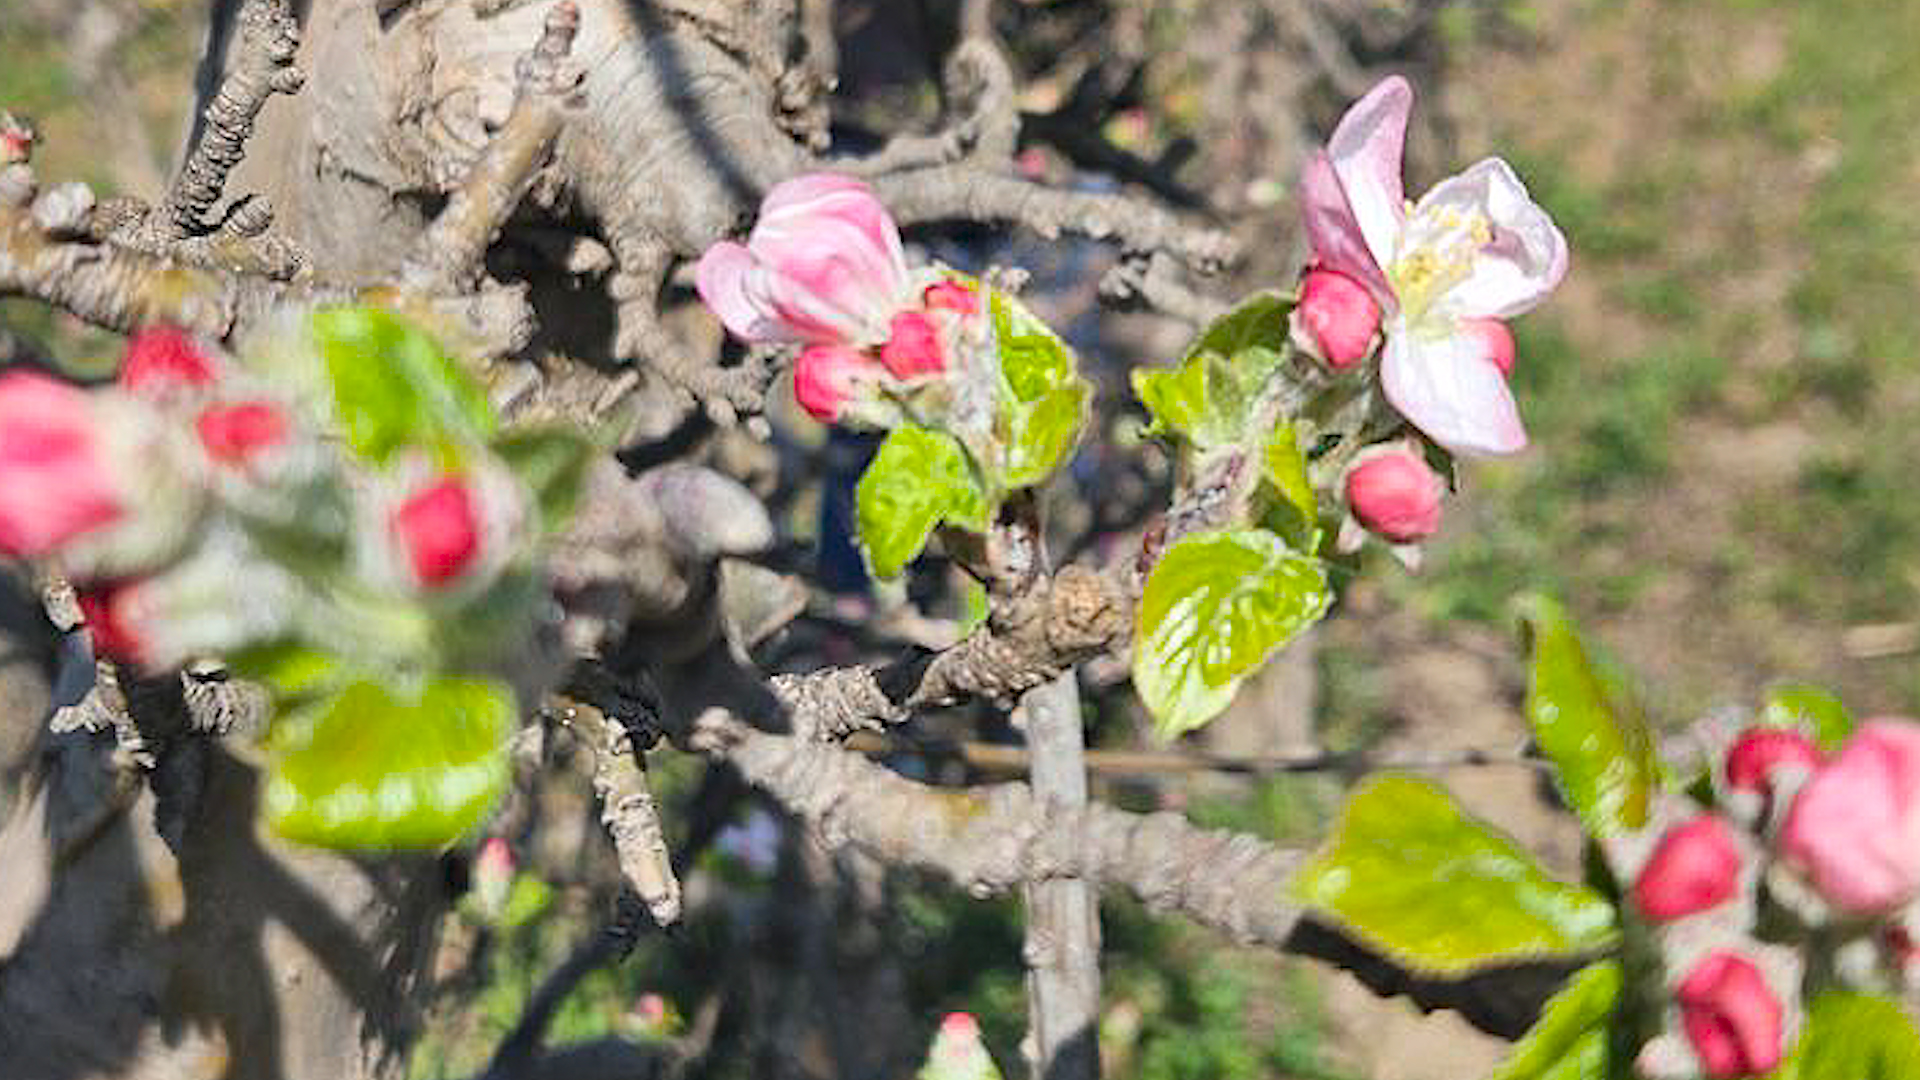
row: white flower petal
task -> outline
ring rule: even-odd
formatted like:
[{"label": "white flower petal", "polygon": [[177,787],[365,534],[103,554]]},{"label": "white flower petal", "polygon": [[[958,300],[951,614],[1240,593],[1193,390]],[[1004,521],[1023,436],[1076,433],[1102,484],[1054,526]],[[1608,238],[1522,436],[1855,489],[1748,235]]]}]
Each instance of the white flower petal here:
[{"label": "white flower petal", "polygon": [[1381,370],[1383,388],[1389,401],[1410,422],[1433,441],[1453,453],[1470,456],[1511,454],[1526,447],[1527,437],[1510,390],[1498,367],[1486,356],[1478,334],[1436,336],[1411,332],[1401,319],[1389,333]]},{"label": "white flower petal", "polygon": [[1375,263],[1385,267],[1393,257],[1406,209],[1401,172],[1405,133],[1413,100],[1413,89],[1406,79],[1396,75],[1383,80],[1347,110],[1328,142],[1327,155]]},{"label": "white flower petal", "polygon": [[1391,305],[1391,293],[1380,263],[1375,259],[1326,153],[1318,151],[1303,170],[1299,193],[1303,224],[1316,259],[1323,268],[1347,275],[1367,286],[1384,308]]},{"label": "white flower petal", "polygon": [[1504,160],[1490,157],[1433,187],[1421,200],[1414,214],[1414,221],[1455,212],[1482,217],[1491,228],[1491,240],[1473,253],[1468,274],[1435,302],[1435,312],[1448,316],[1510,318],[1529,310],[1557,286],[1566,273],[1568,263],[1567,242],[1545,211],[1532,201],[1522,182]]}]

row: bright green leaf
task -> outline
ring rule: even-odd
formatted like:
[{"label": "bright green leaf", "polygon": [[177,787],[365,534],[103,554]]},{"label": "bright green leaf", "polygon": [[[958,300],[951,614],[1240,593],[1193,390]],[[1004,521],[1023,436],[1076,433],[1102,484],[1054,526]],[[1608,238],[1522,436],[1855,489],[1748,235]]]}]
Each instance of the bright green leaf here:
[{"label": "bright green leaf", "polygon": [[1539,747],[1554,764],[1560,788],[1591,834],[1605,836],[1638,829],[1646,823],[1650,799],[1659,778],[1653,734],[1623,680],[1595,666],[1563,607],[1546,596],[1530,595],[1517,604],[1530,640],[1531,662],[1525,709]]},{"label": "bright green leaf", "polygon": [[1207,723],[1230,703],[1241,679],[1259,666],[1275,650],[1324,615],[1332,597],[1321,562],[1292,550],[1279,538],[1259,529],[1188,536],[1164,553],[1152,571],[1139,606],[1133,663],[1134,686],[1156,719],[1155,733],[1167,740]]},{"label": "bright green leaf", "polygon": [[301,699],[324,691],[344,678],[343,667],[336,656],[295,641],[283,640],[257,644],[229,654],[224,659],[228,670],[233,676],[260,684],[274,697],[276,708],[285,709]]},{"label": "bright green leaf", "polygon": [[1872,995],[1830,991],[1819,995],[1812,1003],[1799,1041],[1789,1057],[1767,1080],[1920,1080],[1920,1030],[1896,1001]]},{"label": "bright green leaf", "polygon": [[1318,916],[1338,926],[1405,969],[1424,975],[1459,976],[1495,964],[1590,953],[1611,944],[1616,933],[1613,907],[1594,891],[1550,879],[1515,842],[1465,813],[1445,789],[1426,780],[1383,774],[1366,781],[1352,793],[1332,837],[1297,874],[1291,890]]},{"label": "bright green leaf", "polygon": [[389,689],[384,681],[363,680],[280,715],[269,737],[270,774],[264,799],[269,819],[280,833],[293,840],[327,846],[360,848],[433,847],[450,842],[471,828],[499,794],[506,778],[505,743],[515,711],[510,689],[491,679],[438,677],[408,696]]},{"label": "bright green leaf", "polygon": [[1308,474],[1306,459],[1298,446],[1293,423],[1282,422],[1268,435],[1263,448],[1262,494],[1270,508],[1264,515],[1265,520],[1298,550],[1311,551],[1317,547],[1319,534],[1317,500]]},{"label": "bright green leaf", "polygon": [[1277,368],[1287,359],[1290,301],[1273,293],[1254,296],[1203,330],[1178,365],[1170,369],[1136,369],[1131,376],[1135,392],[1153,418],[1156,433],[1176,432],[1202,448],[1219,447],[1246,441],[1253,408]]},{"label": "bright green leaf", "polygon": [[373,462],[384,462],[402,446],[476,443],[491,433],[495,422],[483,390],[427,333],[402,316],[377,307],[345,306],[319,310],[310,317],[310,333],[327,375],[335,419],[350,449]]},{"label": "bright green leaf", "polygon": [[1602,1080],[1607,1074],[1607,1025],[1619,1000],[1623,980],[1620,964],[1606,960],[1581,969],[1549,1000],[1539,1019],[1487,1080]]},{"label": "bright green leaf", "polygon": [[1038,400],[1030,403],[1012,403],[1002,411],[1008,429],[1005,435],[1005,458],[998,480],[1009,489],[1031,486],[1046,479],[1067,459],[1077,441],[1084,422],[1092,387],[1083,380],[1076,379],[1048,392]]},{"label": "bright green leaf", "polygon": [[989,290],[988,297],[1001,371],[1015,399],[1020,402],[1034,402],[1056,389],[1071,384],[1078,379],[1076,358],[1073,350],[1040,319],[1015,298],[998,290]]},{"label": "bright green leaf", "polygon": [[550,531],[561,528],[570,520],[590,463],[597,451],[593,443],[570,428],[559,425],[516,429],[502,434],[490,447],[511,469],[534,496],[544,527]]},{"label": "bright green leaf", "polygon": [[511,929],[528,924],[540,916],[550,907],[553,896],[553,889],[538,877],[526,872],[515,876],[500,922],[503,928]]},{"label": "bright green leaf", "polygon": [[1814,736],[1823,750],[1835,750],[1844,742],[1854,728],[1854,720],[1837,695],[1823,687],[1807,683],[1783,683],[1770,688],[1765,697],[1760,723],[1771,726],[1799,728]]},{"label": "bright green leaf", "polygon": [[856,508],[859,534],[873,573],[880,578],[894,578],[919,554],[935,527],[943,522],[978,531],[986,528],[988,507],[961,445],[950,435],[906,423],[890,432],[856,487]]}]

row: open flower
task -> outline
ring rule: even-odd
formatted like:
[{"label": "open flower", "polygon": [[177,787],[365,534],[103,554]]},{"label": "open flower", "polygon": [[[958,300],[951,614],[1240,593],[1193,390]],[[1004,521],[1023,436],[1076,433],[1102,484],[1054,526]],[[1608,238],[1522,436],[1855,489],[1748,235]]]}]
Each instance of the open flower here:
[{"label": "open flower", "polygon": [[702,298],[733,334],[748,342],[875,346],[889,338],[892,318],[914,298],[896,225],[869,188],[858,179],[830,174],[810,174],[780,183],[768,192],[746,245],[727,241],[710,246],[696,268],[696,286]]},{"label": "open flower", "polygon": [[[1413,89],[1397,75],[1384,80],[1347,111],[1327,144],[1305,168],[1299,192],[1306,231],[1320,267],[1355,279],[1371,292],[1386,314],[1386,344],[1380,371],[1385,395],[1398,411],[1436,443],[1461,454],[1503,454],[1523,449],[1527,438],[1503,372],[1499,338],[1474,320],[1505,320],[1529,310],[1558,284],[1567,268],[1565,239],[1503,160],[1488,158],[1441,182],[1412,205],[1403,198],[1401,160]],[[1504,365],[1511,366],[1510,338]]]},{"label": "open flower", "polygon": [[1836,757],[1818,769],[1797,794],[1779,833],[1779,849],[1784,860],[1806,874],[1821,895],[1844,913],[1865,915],[1881,912],[1920,894],[1920,725],[1898,720],[1877,720],[1866,723],[1854,733]]}]

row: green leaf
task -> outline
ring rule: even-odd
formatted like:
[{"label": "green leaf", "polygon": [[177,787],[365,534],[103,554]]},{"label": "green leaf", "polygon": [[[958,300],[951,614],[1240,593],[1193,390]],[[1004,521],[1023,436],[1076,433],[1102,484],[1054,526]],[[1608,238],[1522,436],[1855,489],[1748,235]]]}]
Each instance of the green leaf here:
[{"label": "green leaf", "polygon": [[571,519],[588,467],[597,451],[594,443],[568,427],[555,425],[515,429],[501,434],[490,447],[511,469],[533,495],[545,530],[552,531],[562,528]]},{"label": "green leaf", "polygon": [[495,422],[483,390],[427,333],[400,315],[373,306],[345,306],[319,310],[310,317],[310,333],[327,375],[335,419],[350,449],[376,464],[386,462],[400,447],[474,443],[491,434]]},{"label": "green leaf", "polygon": [[1154,419],[1154,433],[1176,432],[1203,449],[1243,442],[1253,408],[1275,370],[1287,359],[1290,301],[1276,294],[1259,294],[1217,320],[1199,335],[1179,365],[1169,369],[1135,369],[1131,377],[1135,392]]},{"label": "green leaf", "polygon": [[1854,728],[1854,719],[1836,694],[1826,688],[1808,683],[1782,683],[1768,689],[1759,722],[1765,725],[1799,728],[1814,736],[1823,750],[1834,750],[1844,743]]},{"label": "green leaf", "polygon": [[1207,723],[1230,703],[1241,679],[1258,667],[1271,653],[1323,616],[1332,598],[1322,563],[1292,550],[1278,537],[1258,529],[1187,536],[1165,553],[1155,565],[1139,605],[1132,674],[1136,690],[1155,717],[1156,735],[1167,740]]},{"label": "green leaf", "polygon": [[1604,961],[1582,968],[1548,1002],[1539,1019],[1487,1080],[1602,1080],[1608,1073],[1608,1023],[1618,1003],[1624,975],[1618,962]]},{"label": "green leaf", "polygon": [[1283,421],[1268,435],[1263,448],[1262,493],[1271,508],[1262,517],[1297,550],[1312,551],[1318,547],[1318,517],[1317,500],[1308,474],[1306,458],[1298,446],[1293,423]]},{"label": "green leaf", "polygon": [[260,684],[274,697],[276,708],[285,709],[302,699],[323,692],[344,679],[343,664],[332,654],[295,641],[283,640],[257,644],[227,655],[223,660],[232,676]]},{"label": "green leaf", "polygon": [[919,554],[935,527],[944,522],[979,531],[986,529],[988,507],[961,444],[950,435],[906,423],[890,432],[856,487],[856,506],[859,534],[873,573],[880,578],[894,578]]},{"label": "green leaf", "polygon": [[1335,924],[1402,967],[1422,975],[1459,976],[1487,966],[1530,959],[1586,954],[1608,946],[1615,938],[1614,908],[1594,891],[1553,880],[1515,842],[1465,813],[1446,790],[1426,780],[1385,774],[1365,781],[1350,797],[1332,837],[1297,874],[1291,891],[1318,916]]},{"label": "green leaf", "polygon": [[280,833],[297,841],[336,847],[368,848],[433,847],[452,841],[471,828],[499,794],[506,778],[505,743],[515,711],[510,689],[493,679],[435,677],[412,695],[397,694],[382,682],[363,680],[283,714],[276,720],[268,742],[270,773],[264,798],[269,819]]},{"label": "green leaf", "polygon": [[1658,780],[1654,736],[1622,679],[1595,666],[1561,604],[1538,594],[1523,597],[1517,605],[1529,637],[1531,658],[1525,710],[1540,748],[1554,764],[1560,789],[1591,834],[1602,837],[1638,829],[1646,823],[1651,797]]},{"label": "green leaf", "polygon": [[1004,390],[1000,396],[996,435],[1005,455],[995,472],[997,481],[1008,490],[1043,482],[1066,460],[1078,439],[1092,394],[1091,384],[1079,376],[1074,351],[1016,299],[996,290],[988,293]]},{"label": "green leaf", "polygon": [[1886,997],[1831,991],[1820,994],[1811,1004],[1801,1038],[1789,1057],[1767,1080],[1920,1080],[1920,1031],[1898,1003]]}]

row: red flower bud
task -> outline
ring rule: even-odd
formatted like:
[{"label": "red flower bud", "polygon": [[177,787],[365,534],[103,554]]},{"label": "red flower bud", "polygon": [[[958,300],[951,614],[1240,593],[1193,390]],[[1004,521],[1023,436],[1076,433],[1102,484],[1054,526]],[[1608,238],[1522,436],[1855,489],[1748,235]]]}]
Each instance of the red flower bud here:
[{"label": "red flower bud", "polygon": [[411,495],[394,514],[392,523],[416,578],[426,586],[438,586],[455,579],[471,567],[480,551],[481,528],[475,496],[463,479],[449,475]]},{"label": "red flower bud", "polygon": [[829,423],[838,419],[848,403],[865,395],[885,377],[885,370],[863,351],[844,346],[812,346],[803,350],[795,363],[794,390],[796,400],[815,419]]},{"label": "red flower bud", "polygon": [[1307,272],[1300,282],[1299,300],[1292,313],[1292,334],[1297,345],[1338,371],[1362,362],[1370,352],[1381,321],[1381,307],[1366,288],[1353,278],[1330,270],[1315,269]]},{"label": "red flower bud", "polygon": [[1715,1078],[1745,1077],[1763,1073],[1775,1067],[1782,1058],[1783,1006],[1754,964],[1733,951],[1723,950],[1710,954],[1693,968],[1676,991],[1684,1031],[1708,1076]]},{"label": "red flower bud", "polygon": [[266,402],[255,401],[211,407],[203,411],[196,420],[196,431],[208,456],[222,465],[241,466],[260,451],[281,442],[285,438],[289,426],[285,414],[276,406]]},{"label": "red flower bud", "polygon": [[941,372],[946,366],[939,325],[928,313],[911,311],[895,315],[890,324],[891,334],[880,350],[881,361],[891,374],[902,380]]},{"label": "red flower bud", "polygon": [[1636,903],[1646,917],[1655,922],[1667,922],[1713,908],[1738,893],[1741,857],[1733,832],[1718,817],[1704,815],[1669,829],[1659,842],[1632,889]]},{"label": "red flower bud", "polygon": [[1798,730],[1784,727],[1756,726],[1744,730],[1729,749],[1725,760],[1725,776],[1728,787],[1766,793],[1771,789],[1770,773],[1777,767],[1786,765],[1816,768],[1823,757],[1814,742]]},{"label": "red flower bud", "polygon": [[130,617],[125,598],[128,586],[117,583],[104,583],[77,588],[74,594],[95,654],[119,662],[140,664],[146,652],[144,637],[135,630],[135,620]]},{"label": "red flower bud", "polygon": [[217,366],[184,331],[171,325],[155,324],[138,332],[130,339],[120,367],[119,380],[121,387],[132,392],[149,394],[160,393],[179,387],[195,387],[209,385],[217,379]]},{"label": "red flower bud", "polygon": [[1413,543],[1431,536],[1439,527],[1445,483],[1416,450],[1404,443],[1389,443],[1360,452],[1346,476],[1346,491],[1352,515],[1363,527],[1394,543]]},{"label": "red flower bud", "polygon": [[979,314],[981,307],[978,293],[964,284],[954,281],[945,281],[928,287],[923,294],[923,304],[930,309],[951,311],[964,316],[971,316]]},{"label": "red flower bud", "polygon": [[0,375],[0,553],[19,558],[38,557],[84,533],[106,525],[121,517],[124,509],[90,399],[84,391],[35,373],[16,371]]}]

